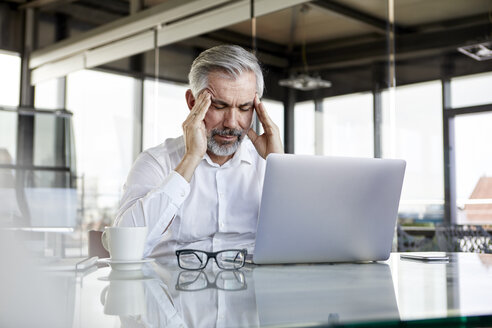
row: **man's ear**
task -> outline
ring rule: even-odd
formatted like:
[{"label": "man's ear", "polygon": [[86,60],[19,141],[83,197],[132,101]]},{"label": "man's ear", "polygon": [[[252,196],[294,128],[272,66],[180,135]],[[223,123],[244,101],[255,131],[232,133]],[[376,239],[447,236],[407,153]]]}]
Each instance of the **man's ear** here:
[{"label": "man's ear", "polygon": [[190,110],[192,109],[195,103],[195,99],[190,88],[186,92],[186,101],[188,106]]}]

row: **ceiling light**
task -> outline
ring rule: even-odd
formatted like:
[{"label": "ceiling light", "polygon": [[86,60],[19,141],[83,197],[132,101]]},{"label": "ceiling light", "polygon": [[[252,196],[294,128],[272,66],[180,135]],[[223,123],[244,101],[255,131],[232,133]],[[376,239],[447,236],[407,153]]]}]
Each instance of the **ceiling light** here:
[{"label": "ceiling light", "polygon": [[322,80],[321,77],[313,77],[306,74],[298,74],[300,75],[289,77],[291,78],[280,80],[279,83],[280,86],[288,87],[305,91],[331,87],[332,83],[330,81]]},{"label": "ceiling light", "polygon": [[462,47],[458,47],[458,51],[478,61],[482,61],[492,59],[492,42],[483,42],[485,43],[481,43]]},{"label": "ceiling light", "polygon": [[[306,15],[312,8],[304,4],[297,7],[299,11],[301,22],[299,25],[299,32],[302,37],[301,55],[304,68],[303,72],[296,75],[291,75],[289,78],[278,81],[280,86],[287,87],[304,91],[307,91],[331,87],[332,83],[329,81],[324,80],[317,74],[314,76],[310,76],[307,58],[305,34],[304,27],[306,24]],[[294,18],[291,28],[291,41],[289,47],[292,50],[294,46],[294,40],[292,37],[295,31],[297,23]],[[295,12],[293,17],[296,17]]]}]

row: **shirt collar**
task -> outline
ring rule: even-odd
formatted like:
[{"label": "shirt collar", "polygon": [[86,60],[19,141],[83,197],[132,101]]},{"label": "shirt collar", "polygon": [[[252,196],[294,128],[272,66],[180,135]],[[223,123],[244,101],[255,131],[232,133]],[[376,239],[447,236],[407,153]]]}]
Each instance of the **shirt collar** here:
[{"label": "shirt collar", "polygon": [[[253,158],[248,148],[245,144],[250,142],[249,138],[246,135],[235,153],[232,158],[225,163],[222,167],[228,167],[237,165],[241,162],[246,162],[244,163],[252,164],[253,162]],[[206,152],[202,160],[204,160],[210,165],[218,168],[218,164],[214,163]]]}]

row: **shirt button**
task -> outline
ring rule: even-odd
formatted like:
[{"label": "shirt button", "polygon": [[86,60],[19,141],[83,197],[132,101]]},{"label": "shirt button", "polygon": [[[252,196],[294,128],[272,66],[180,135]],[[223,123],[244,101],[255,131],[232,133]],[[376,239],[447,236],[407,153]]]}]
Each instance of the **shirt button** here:
[{"label": "shirt button", "polygon": [[185,192],[183,191],[182,190],[180,196],[183,197],[185,196]]}]

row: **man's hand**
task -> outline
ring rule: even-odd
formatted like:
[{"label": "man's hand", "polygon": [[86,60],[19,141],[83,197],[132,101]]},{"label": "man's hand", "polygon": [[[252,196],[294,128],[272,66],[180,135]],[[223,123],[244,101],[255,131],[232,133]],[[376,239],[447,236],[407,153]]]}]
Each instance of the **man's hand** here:
[{"label": "man's hand", "polygon": [[261,135],[259,137],[253,129],[249,129],[247,134],[250,139],[255,147],[260,156],[266,159],[267,155],[271,153],[284,153],[282,142],[281,142],[279,129],[275,123],[271,119],[268,115],[263,105],[260,101],[257,94],[254,101],[254,107],[257,113],[257,115],[263,127],[264,131],[265,132]]},{"label": "man's hand", "polygon": [[185,154],[180,164],[176,167],[175,171],[180,174],[189,182],[190,182],[196,168],[207,151],[207,133],[204,121],[205,116],[211,103],[211,96],[207,91],[203,91],[197,98],[194,105],[187,118],[182,125],[185,143]]}]

